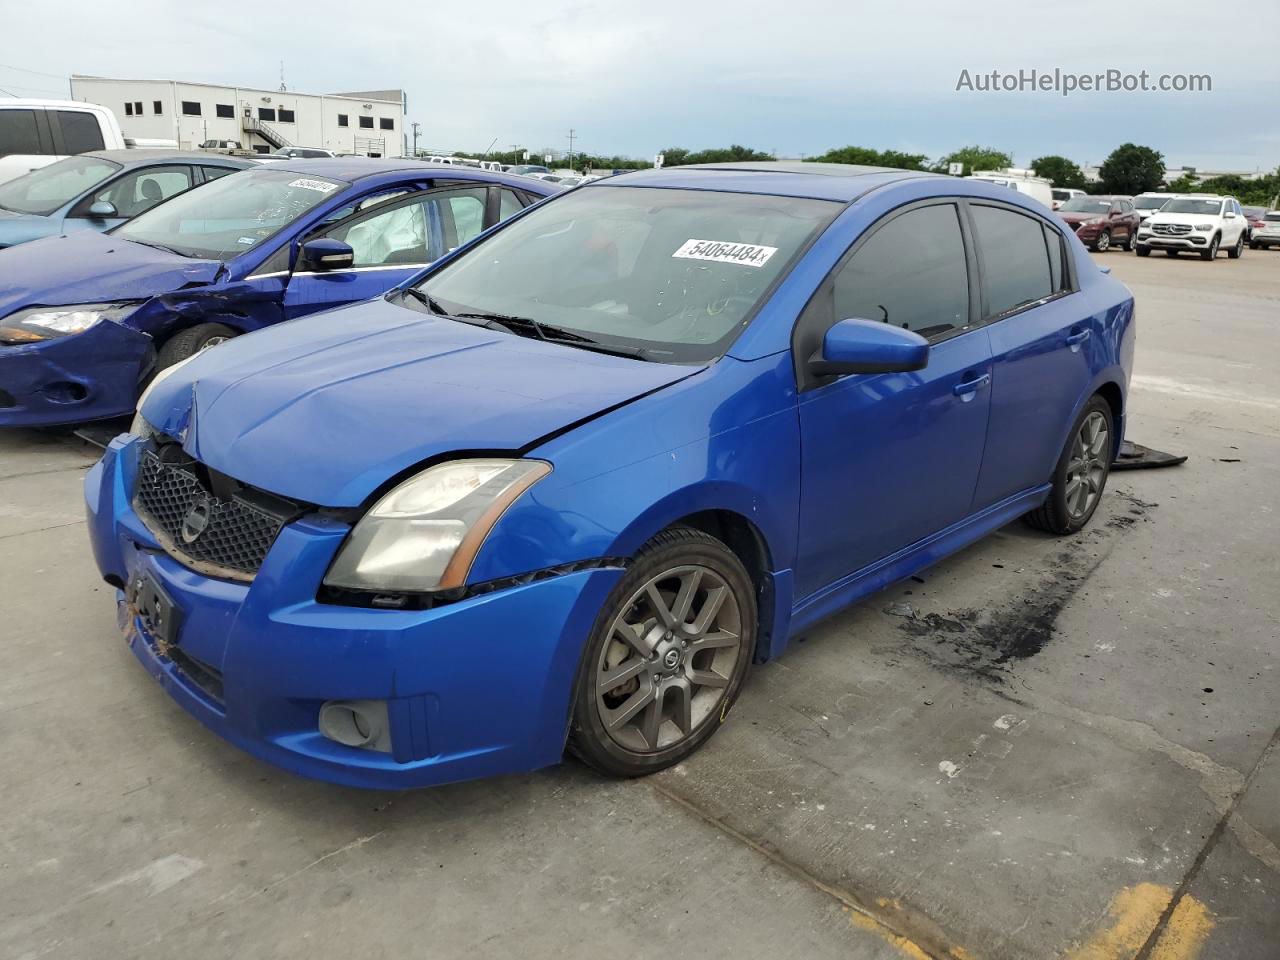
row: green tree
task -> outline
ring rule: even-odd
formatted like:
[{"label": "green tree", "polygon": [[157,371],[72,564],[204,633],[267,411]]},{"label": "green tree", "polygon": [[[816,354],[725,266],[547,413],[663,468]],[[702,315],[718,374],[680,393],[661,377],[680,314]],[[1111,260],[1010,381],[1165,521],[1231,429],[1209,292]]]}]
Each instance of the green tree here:
[{"label": "green tree", "polygon": [[1193,174],[1187,173],[1167,184],[1168,192],[1179,193],[1195,192],[1198,188],[1198,182],[1196,178]]},{"label": "green tree", "polygon": [[880,151],[870,148],[851,145],[839,148],[834,148],[819,156],[806,159],[810,162],[820,162],[889,167],[900,169],[925,170],[926,156],[890,150]]},{"label": "green tree", "polygon": [[712,163],[758,161],[765,161],[774,159],[771,154],[736,144],[723,148],[709,148],[694,152],[678,147],[671,147],[664,150],[664,167]]},{"label": "green tree", "polygon": [[1162,184],[1165,174],[1164,160],[1161,153],[1149,147],[1126,143],[1113,150],[1098,170],[1107,193],[1133,195],[1154,190]]},{"label": "green tree", "polygon": [[1012,166],[1012,157],[1008,154],[993,148],[976,146],[964,147],[939,159],[933,167],[934,172],[947,173],[951,163],[963,163],[962,175],[967,176],[977,170],[999,170]]},{"label": "green tree", "polygon": [[1032,168],[1038,176],[1049,179],[1053,187],[1062,188],[1083,189],[1085,184],[1085,178],[1078,165],[1066,158],[1054,155],[1049,155],[1032,161]]}]

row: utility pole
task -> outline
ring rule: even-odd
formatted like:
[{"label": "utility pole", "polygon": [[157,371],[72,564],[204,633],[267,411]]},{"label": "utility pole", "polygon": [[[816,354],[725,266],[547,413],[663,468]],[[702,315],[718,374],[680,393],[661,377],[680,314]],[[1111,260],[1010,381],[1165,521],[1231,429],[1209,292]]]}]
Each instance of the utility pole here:
[{"label": "utility pole", "polygon": [[415,159],[418,155],[418,150],[417,146],[420,126],[419,122],[412,122],[413,144],[412,155]]},{"label": "utility pole", "polygon": [[568,157],[568,163],[569,169],[573,170],[573,151],[575,136],[575,130],[571,128],[568,134],[568,142],[569,146]]}]

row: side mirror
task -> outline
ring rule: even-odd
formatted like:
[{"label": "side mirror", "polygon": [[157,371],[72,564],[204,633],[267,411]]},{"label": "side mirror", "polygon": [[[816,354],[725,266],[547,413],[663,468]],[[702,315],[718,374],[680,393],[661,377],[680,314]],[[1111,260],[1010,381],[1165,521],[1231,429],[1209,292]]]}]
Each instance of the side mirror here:
[{"label": "side mirror", "polygon": [[98,201],[89,206],[88,213],[91,218],[98,219],[109,219],[119,217],[118,211],[115,205],[108,201]]},{"label": "side mirror", "polygon": [[350,269],[354,262],[354,252],[352,247],[347,243],[330,238],[317,238],[304,243],[301,248],[300,260],[304,269],[316,271],[328,271]]},{"label": "side mirror", "polygon": [[929,359],[929,345],[926,339],[912,331],[885,323],[863,319],[845,319],[836,323],[827,331],[821,347],[808,361],[809,370],[816,375],[867,374],[916,371],[926,367]]},{"label": "side mirror", "polygon": [[1224,219],[1236,219],[1236,214],[1232,212],[1225,213]]}]

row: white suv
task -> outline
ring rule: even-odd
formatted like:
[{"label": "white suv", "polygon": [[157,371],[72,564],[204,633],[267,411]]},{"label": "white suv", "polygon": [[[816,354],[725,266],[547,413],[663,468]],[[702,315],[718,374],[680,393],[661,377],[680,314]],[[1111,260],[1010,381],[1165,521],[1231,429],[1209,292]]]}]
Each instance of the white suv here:
[{"label": "white suv", "polygon": [[1157,212],[1142,223],[1138,233],[1136,250],[1139,256],[1148,256],[1152,249],[1164,249],[1170,257],[1184,250],[1195,251],[1205,260],[1214,260],[1220,247],[1226,247],[1230,259],[1240,258],[1247,240],[1248,222],[1236,198],[1201,194],[1175,196],[1167,201]]}]

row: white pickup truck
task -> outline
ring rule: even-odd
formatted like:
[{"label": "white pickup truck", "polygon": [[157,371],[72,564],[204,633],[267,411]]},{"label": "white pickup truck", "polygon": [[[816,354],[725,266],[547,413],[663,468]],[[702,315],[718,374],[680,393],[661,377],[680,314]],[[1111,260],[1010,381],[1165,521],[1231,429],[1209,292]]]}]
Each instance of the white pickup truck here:
[{"label": "white pickup truck", "polygon": [[68,156],[102,149],[124,149],[127,145],[114,115],[107,107],[76,101],[0,99],[0,184]]}]

